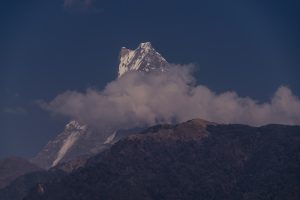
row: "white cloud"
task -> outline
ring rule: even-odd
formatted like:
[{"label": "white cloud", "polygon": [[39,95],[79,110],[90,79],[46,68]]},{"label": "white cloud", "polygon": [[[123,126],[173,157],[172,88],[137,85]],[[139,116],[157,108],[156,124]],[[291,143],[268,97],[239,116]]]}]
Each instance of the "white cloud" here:
[{"label": "white cloud", "polygon": [[290,89],[284,86],[279,87],[269,102],[259,103],[252,99],[239,97],[235,92],[226,92],[218,94],[212,91],[204,85],[195,85],[190,66],[172,66],[171,70],[165,73],[159,73],[145,74],[138,72],[131,72],[112,82],[107,85],[104,90],[100,91],[93,89],[89,89],[84,93],[73,91],[68,91],[57,96],[53,101],[44,104],[44,107],[55,114],[60,114],[80,121],[102,129],[109,127],[120,128],[129,128],[138,126],[151,125],[158,123],[182,122],[194,118],[201,118],[219,123],[239,123],[253,125],[257,126],[271,123],[290,124],[296,124],[300,125],[300,100],[292,93]]}]

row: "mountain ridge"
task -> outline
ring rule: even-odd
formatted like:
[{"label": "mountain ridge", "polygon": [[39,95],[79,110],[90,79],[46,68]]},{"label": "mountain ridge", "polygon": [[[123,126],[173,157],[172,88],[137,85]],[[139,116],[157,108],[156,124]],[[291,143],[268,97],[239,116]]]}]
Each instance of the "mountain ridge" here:
[{"label": "mountain ridge", "polygon": [[139,133],[124,138],[105,151],[90,159],[85,166],[54,182],[42,185],[45,193],[41,194],[35,189],[29,193],[25,200],[58,200],[63,199],[82,200],[87,199],[91,200],[102,199],[145,199],[150,200],[169,199],[242,200],[262,199],[266,200],[281,199],[295,200],[300,198],[299,171],[299,163],[300,126],[270,125],[259,127],[252,127],[247,125],[231,124],[222,124],[208,123],[202,120],[190,120],[176,125],[159,125],[151,127]]}]

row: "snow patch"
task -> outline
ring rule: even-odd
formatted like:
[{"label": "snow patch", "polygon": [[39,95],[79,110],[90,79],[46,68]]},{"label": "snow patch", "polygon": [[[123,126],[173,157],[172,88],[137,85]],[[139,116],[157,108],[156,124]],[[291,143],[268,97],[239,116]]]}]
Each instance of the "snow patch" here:
[{"label": "snow patch", "polygon": [[62,146],[59,151],[55,160],[53,161],[52,166],[52,167],[58,164],[60,160],[64,157],[69,150],[78,139],[80,135],[80,132],[78,131],[74,131],[76,132],[72,132],[64,141]]},{"label": "snow patch", "polygon": [[113,134],[108,137],[107,138],[103,144],[112,144],[113,141],[116,135],[116,130]]},{"label": "snow patch", "polygon": [[77,121],[73,120],[69,122],[65,127],[66,130],[70,130],[75,129],[80,130],[84,130],[86,129],[86,125],[79,125],[81,124]]}]

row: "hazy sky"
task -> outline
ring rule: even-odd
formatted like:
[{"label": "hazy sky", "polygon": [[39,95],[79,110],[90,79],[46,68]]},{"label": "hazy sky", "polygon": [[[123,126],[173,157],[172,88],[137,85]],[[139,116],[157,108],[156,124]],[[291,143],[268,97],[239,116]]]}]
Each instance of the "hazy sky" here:
[{"label": "hazy sky", "polygon": [[118,54],[121,47],[136,48],[140,42],[149,41],[170,62],[180,64],[194,63],[197,67],[196,76],[198,82],[217,92],[235,91],[242,97],[248,96],[259,101],[268,101],[280,85],[287,85],[295,95],[300,96],[300,12],[300,2],[291,0],[281,1],[272,0],[243,1],[239,0],[227,1],[216,0],[202,1],[135,0],[120,1],[80,0],[5,0],[0,2],[0,158],[9,155],[33,156],[49,140],[61,131],[67,119],[54,117],[37,106],[35,102],[41,99],[48,101],[67,90],[83,91],[88,87],[101,89],[117,75]]}]

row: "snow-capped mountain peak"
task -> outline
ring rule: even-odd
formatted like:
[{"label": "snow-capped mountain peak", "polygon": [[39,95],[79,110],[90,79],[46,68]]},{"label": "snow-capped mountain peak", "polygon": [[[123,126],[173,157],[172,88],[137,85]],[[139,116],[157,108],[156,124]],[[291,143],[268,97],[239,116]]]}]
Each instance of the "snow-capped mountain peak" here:
[{"label": "snow-capped mountain peak", "polygon": [[127,49],[126,47],[122,47],[119,58],[119,66],[118,77],[120,77],[129,71],[139,71],[148,72],[156,70],[163,71],[164,71],[168,63],[152,46],[150,42],[144,42],[146,43],[141,43],[135,50]]},{"label": "snow-capped mountain peak", "polygon": [[[63,131],[54,138],[48,142],[46,146],[32,159],[32,161],[43,168],[48,168],[56,166],[61,163],[71,160],[79,156],[86,155],[91,155],[101,151],[113,144],[120,139],[136,131],[126,131],[114,130],[114,127],[111,127],[107,130],[95,130],[87,124],[82,124],[75,120],[73,120],[67,123]],[[166,70],[168,63],[153,47],[149,41],[141,44],[134,50],[133,50],[122,47],[119,58],[119,65],[118,78],[122,76],[129,71],[138,71],[148,73],[155,71],[162,72]]]}]

